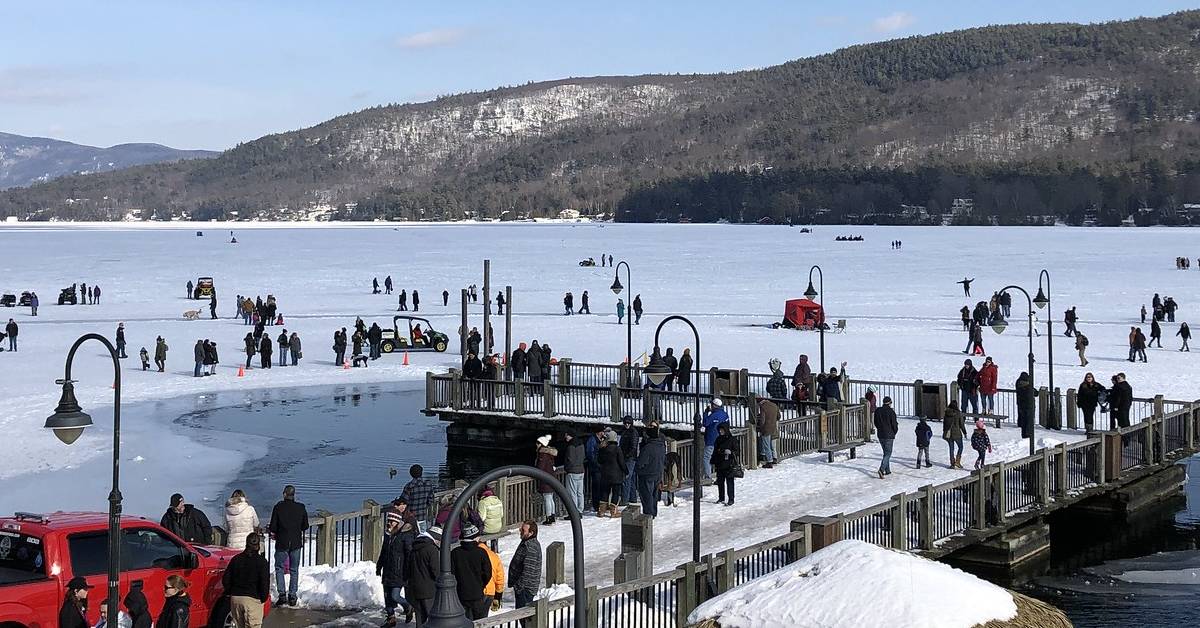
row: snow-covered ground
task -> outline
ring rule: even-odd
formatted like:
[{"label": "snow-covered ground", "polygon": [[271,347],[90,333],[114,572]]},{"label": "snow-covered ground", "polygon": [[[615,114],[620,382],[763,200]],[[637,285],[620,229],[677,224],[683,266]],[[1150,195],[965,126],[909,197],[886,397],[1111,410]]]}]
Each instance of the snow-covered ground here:
[{"label": "snow-covered ground", "polygon": [[[1181,229],[819,227],[810,235],[793,228],[756,226],[563,224],[282,226],[174,223],[170,225],[0,225],[0,292],[38,291],[43,306],[36,319],[24,308],[0,310],[21,325],[18,353],[0,352],[0,480],[27,489],[0,493],[0,513],[25,508],[18,498],[31,492],[62,496],[61,508],[105,509],[111,448],[111,365],[95,342],[82,347],[73,370],[79,400],[98,424],[71,447],[63,445],[41,426],[58,399],[64,358],[72,341],[87,331],[113,335],[118,322],[126,322],[129,359],[123,361],[123,465],[127,512],[158,516],[170,494],[223,485],[248,456],[262,455],[262,443],[195,442],[169,424],[211,392],[343,383],[394,382],[419,388],[426,370],[443,370],[456,362],[454,354],[411,354],[408,368],[392,355],[359,370],[332,366],[331,333],[358,316],[387,325],[396,309],[395,296],[370,295],[370,278],[390,275],[399,289],[421,291],[421,313],[455,339],[458,289],[482,281],[482,258],[491,258],[493,292],[513,285],[514,341],[549,341],[556,356],[615,363],[625,358],[625,329],[616,322],[611,268],[577,266],[579,260],[609,253],[633,267],[623,299],[640,293],[647,313],[632,335],[635,356],[652,347],[655,324],[669,313],[687,315],[703,336],[703,364],[764,370],[770,357],[779,357],[789,372],[801,352],[818,362],[817,334],[767,328],[781,318],[784,299],[802,296],[811,263],[822,264],[828,316],[848,319],[846,334],[825,334],[828,365],[848,360],[851,376],[864,379],[950,381],[964,358],[958,310],[1013,282],[1036,294],[1038,271],[1047,267],[1053,278],[1052,306],[1039,314],[1055,320],[1055,384],[1066,389],[1083,379],[1070,339],[1061,336],[1063,309],[1076,305],[1097,379],[1125,370],[1137,394],[1196,399],[1197,353],[1178,353],[1177,324],[1164,324],[1165,349],[1150,349],[1148,365],[1126,363],[1126,333],[1156,291],[1181,303],[1178,321],[1188,321],[1200,299],[1200,270],[1175,271],[1175,256],[1197,256],[1196,231]],[[799,459],[740,483],[737,507],[706,506],[705,536],[721,547],[738,546],[780,534],[795,515],[854,510],[916,486],[954,477],[955,471],[899,469],[912,454],[900,440],[896,475],[884,482],[869,476],[879,452],[868,449],[856,464]],[[245,328],[233,317],[235,295],[276,296],[287,327],[302,336],[306,356],[298,368],[253,369],[236,377]],[[1008,387],[1025,364],[1024,298],[1017,293],[1012,324],[1003,337],[985,331],[985,346],[1001,367],[1001,382]],[[672,567],[689,554],[684,505],[660,517],[656,556]],[[215,277],[221,320],[183,321],[184,310],[207,309],[207,303],[184,299],[184,284],[201,276]],[[616,522],[589,523],[589,571],[609,575]],[[199,337],[216,340],[223,361],[216,377],[192,378],[191,347]],[[102,305],[54,306],[59,289],[78,281],[102,287]],[[141,372],[135,354],[143,345],[152,352],[157,334],[170,344],[167,373]],[[571,290],[578,306],[584,289],[590,293],[593,316],[562,316],[562,295]],[[662,344],[680,349],[692,342],[685,325],[664,328]],[[1038,385],[1046,384],[1046,337],[1035,338]],[[1007,429],[992,435],[1015,457],[1022,449]],[[834,242],[834,235],[862,233],[866,242]],[[970,300],[955,281],[975,277]],[[481,325],[481,305],[472,305],[472,325]],[[452,292],[449,308],[441,306],[442,289]],[[502,347],[503,319],[492,320]],[[567,530],[558,525],[547,532],[547,541]],[[890,249],[892,239],[903,240],[903,250]],[[229,243],[229,228],[236,229],[238,244]]]}]

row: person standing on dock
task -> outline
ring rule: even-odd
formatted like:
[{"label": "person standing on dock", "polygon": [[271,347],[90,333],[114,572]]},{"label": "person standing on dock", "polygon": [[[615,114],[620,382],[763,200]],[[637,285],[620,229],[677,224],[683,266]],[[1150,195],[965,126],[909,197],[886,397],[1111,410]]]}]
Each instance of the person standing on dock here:
[{"label": "person standing on dock", "polygon": [[943,422],[943,438],[948,444],[950,462],[949,463],[950,468],[961,468],[961,459],[963,452],[963,441],[966,435],[964,418],[956,400],[950,400],[944,413]]},{"label": "person standing on dock", "polygon": [[1133,398],[1133,391],[1124,373],[1118,373],[1113,379],[1113,384],[1108,396],[1108,401],[1113,418],[1119,428],[1129,427],[1130,423],[1129,416]]},{"label": "person standing on dock", "polygon": [[704,480],[712,480],[712,466],[711,461],[716,441],[719,435],[719,426],[723,423],[727,423],[729,419],[727,414],[723,407],[723,401],[719,398],[713,398],[704,413],[702,420],[705,446],[702,459],[703,463]]},{"label": "person standing on dock", "polygon": [[665,466],[666,454],[666,443],[661,434],[658,422],[652,420],[647,425],[645,432],[645,438],[641,444],[636,466],[637,482],[637,488],[642,511],[647,516],[656,517],[657,513],[659,487],[662,481]]},{"label": "person standing on dock", "polygon": [[[536,439],[538,447],[536,453],[535,467],[549,474],[554,474],[558,452],[556,448],[550,446],[551,440],[551,435],[544,435]],[[538,481],[538,491],[543,500],[544,518],[541,525],[550,525],[555,522],[556,514],[555,494],[553,489],[548,483]]]},{"label": "person standing on dock", "polygon": [[891,474],[890,463],[895,438],[898,432],[898,424],[896,414],[892,406],[892,398],[886,395],[883,399],[883,405],[875,410],[873,421],[883,453],[878,471],[879,479]]},{"label": "person standing on dock", "polygon": [[586,450],[584,440],[569,432],[564,432],[564,438],[567,443],[563,468],[566,474],[566,487],[579,511],[585,513],[584,492],[584,481],[586,466]]},{"label": "person standing on dock", "polygon": [[508,582],[514,593],[515,601],[515,608],[519,609],[531,605],[536,594],[541,588],[542,549],[537,538],[538,524],[530,519],[521,524],[519,531],[520,543],[514,553],[509,565],[508,574]]},{"label": "person standing on dock", "polygon": [[427,531],[431,513],[431,509],[435,491],[435,487],[430,481],[423,478],[423,466],[414,463],[409,470],[411,480],[402,488],[401,497],[406,501],[408,509],[416,518],[418,527],[421,532]]}]

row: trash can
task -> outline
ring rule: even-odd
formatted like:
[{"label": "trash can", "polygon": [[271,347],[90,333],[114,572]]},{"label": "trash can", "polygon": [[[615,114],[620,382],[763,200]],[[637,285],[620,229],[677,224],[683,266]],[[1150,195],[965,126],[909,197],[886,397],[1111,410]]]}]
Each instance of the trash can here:
[{"label": "trash can", "polygon": [[713,391],[715,395],[724,395],[739,396],[744,394],[741,383],[740,371],[736,369],[717,369],[715,368],[711,371],[713,379]]},{"label": "trash can", "polygon": [[947,399],[948,393],[946,384],[936,383],[925,383],[922,384],[919,414],[927,418],[940,421],[944,418],[944,412],[948,402]]}]

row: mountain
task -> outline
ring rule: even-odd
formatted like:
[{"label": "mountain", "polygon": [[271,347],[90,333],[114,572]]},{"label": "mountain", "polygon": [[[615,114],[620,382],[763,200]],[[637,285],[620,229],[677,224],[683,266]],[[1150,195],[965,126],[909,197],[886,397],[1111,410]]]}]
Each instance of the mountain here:
[{"label": "mountain", "polygon": [[143,143],[121,144],[106,148],[87,146],[48,138],[28,137],[0,132],[0,189],[48,181],[64,175],[87,174],[116,170],[146,164],[215,156],[217,152],[197,150],[178,150],[157,144]]},{"label": "mountain", "polygon": [[[0,213],[31,217],[112,218],[133,207],[161,216],[187,214],[194,218],[258,215],[292,218],[315,206],[343,206],[333,217],[460,217],[466,212],[495,216],[506,210],[546,215],[567,207],[608,212],[620,207],[634,220],[654,217],[629,211],[630,198],[650,198],[643,191],[676,180],[704,181],[727,172],[865,172],[867,177],[837,190],[858,189],[892,173],[935,168],[938,194],[969,197],[974,176],[1020,178],[1022,172],[1083,173],[1081,186],[1112,178],[1175,185],[1200,162],[1200,10],[1160,17],[1099,24],[1026,24],[986,27],[857,46],[764,69],[711,75],[657,75],[569,79],[444,97],[428,103],[383,106],[345,115],[307,129],[272,135],[237,146],[212,159],[157,164],[58,180],[0,193]],[[921,187],[882,197],[901,202],[925,202],[930,190]],[[654,211],[691,212],[687,194],[671,196]],[[827,197],[782,189],[803,210]],[[1140,188],[1131,186],[1113,202],[1132,203]]]}]

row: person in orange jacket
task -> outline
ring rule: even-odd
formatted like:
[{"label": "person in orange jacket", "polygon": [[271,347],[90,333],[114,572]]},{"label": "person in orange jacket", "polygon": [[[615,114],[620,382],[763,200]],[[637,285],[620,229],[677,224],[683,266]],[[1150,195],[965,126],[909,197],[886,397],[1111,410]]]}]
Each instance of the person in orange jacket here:
[{"label": "person in orange jacket", "polygon": [[505,586],[505,572],[499,556],[487,543],[480,543],[480,547],[484,549],[488,556],[491,563],[491,571],[492,575],[491,579],[484,588],[484,596],[492,598],[491,607],[492,612],[500,610],[501,601]]}]

